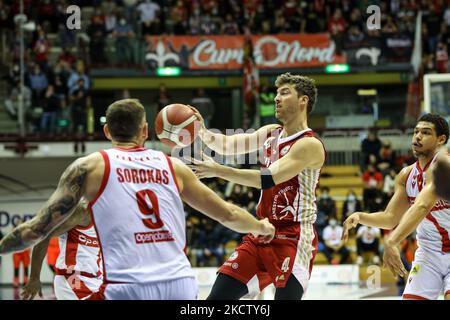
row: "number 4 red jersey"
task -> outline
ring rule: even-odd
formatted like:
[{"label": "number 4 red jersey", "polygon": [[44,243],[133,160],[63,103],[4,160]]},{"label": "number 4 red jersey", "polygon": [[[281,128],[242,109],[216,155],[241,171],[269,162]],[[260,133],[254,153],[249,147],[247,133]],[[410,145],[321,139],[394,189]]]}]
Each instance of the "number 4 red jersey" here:
[{"label": "number 4 red jersey", "polygon": [[[257,209],[257,216],[260,218],[268,218],[275,226],[284,225],[288,225],[294,223],[314,223],[316,219],[316,213],[317,209],[315,192],[318,184],[321,169],[311,169],[307,168],[297,173],[290,179],[269,189],[262,190]],[[285,156],[295,142],[302,138],[311,137],[317,138],[316,134],[309,128],[293,135],[282,138],[283,129],[280,127],[273,131],[264,144],[264,158],[263,166],[269,168],[276,160]]]},{"label": "number 4 red jersey", "polygon": [[105,171],[102,185],[96,198],[89,204],[98,236],[103,258],[105,282],[134,283],[147,283],[187,277],[194,277],[190,264],[184,252],[186,244],[185,215],[171,161],[164,153],[143,148],[126,149],[116,148],[101,151],[105,164]]}]

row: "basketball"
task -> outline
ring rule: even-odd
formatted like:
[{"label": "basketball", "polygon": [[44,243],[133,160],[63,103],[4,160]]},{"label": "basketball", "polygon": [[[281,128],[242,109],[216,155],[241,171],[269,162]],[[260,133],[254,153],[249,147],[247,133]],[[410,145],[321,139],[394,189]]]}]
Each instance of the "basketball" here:
[{"label": "basketball", "polygon": [[157,136],[162,142],[172,148],[176,146],[185,147],[191,144],[196,139],[195,124],[195,120],[197,119],[193,111],[187,106],[183,104],[170,104],[163,108],[156,117],[154,125]]}]

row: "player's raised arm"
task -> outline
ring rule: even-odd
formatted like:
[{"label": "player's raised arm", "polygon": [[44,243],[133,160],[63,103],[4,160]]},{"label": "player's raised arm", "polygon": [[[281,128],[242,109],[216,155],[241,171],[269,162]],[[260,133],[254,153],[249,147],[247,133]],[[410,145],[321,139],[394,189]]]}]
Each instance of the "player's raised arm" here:
[{"label": "player's raised arm", "polygon": [[181,197],[185,202],[195,209],[216,220],[225,226],[235,231],[242,233],[252,233],[256,236],[260,235],[264,237],[264,242],[268,242],[272,240],[274,236],[275,228],[269,223],[267,219],[262,220],[258,220],[248,212],[235,205],[226,202],[204,184],[200,182],[193,172],[183,163],[180,160],[172,158],[175,173],[180,186]]},{"label": "player's raised arm", "polygon": [[250,153],[258,150],[263,144],[270,132],[275,129],[278,125],[274,124],[264,126],[251,133],[238,133],[231,135],[227,135],[209,130],[205,127],[203,119],[200,113],[195,108],[191,106],[196,115],[199,120],[197,124],[199,127],[199,136],[206,145],[211,149],[223,155],[232,155]]},{"label": "player's raised arm", "polygon": [[323,164],[325,159],[325,155],[323,147],[320,141],[314,138],[306,138],[300,140],[295,143],[287,154],[273,163],[270,167],[259,170],[243,169],[238,169],[218,164],[208,157],[207,161],[201,162],[197,161],[192,167],[198,177],[202,178],[207,177],[219,177],[235,183],[252,187],[265,189],[284,182],[297,175],[306,168],[320,168]]},{"label": "player's raised arm", "polygon": [[82,200],[77,206],[73,214],[68,219],[55,229],[43,240],[33,247],[31,263],[31,269],[29,282],[27,284],[24,288],[21,294],[22,299],[27,300],[32,300],[38,293],[41,298],[42,296],[40,276],[42,267],[42,264],[48,250],[49,243],[51,238],[60,236],[78,225],[84,225],[90,222],[89,216],[85,214],[87,210],[87,202]]},{"label": "player's raised arm", "polygon": [[53,229],[62,223],[73,213],[85,190],[86,184],[86,179],[91,165],[87,157],[80,158],[73,162],[64,172],[61,177],[57,188],[44,206],[39,211],[34,218],[20,225],[7,235],[0,243],[0,254],[10,253],[15,251],[19,251],[31,246],[48,236]]},{"label": "player's raised arm", "polygon": [[344,222],[343,240],[348,240],[348,231],[353,228],[354,228],[359,224],[386,229],[393,229],[399,222],[401,218],[408,208],[409,204],[408,198],[405,187],[405,182],[412,167],[406,167],[397,176],[395,182],[395,191],[385,210],[383,211],[371,213],[360,212],[356,212],[349,216]]}]

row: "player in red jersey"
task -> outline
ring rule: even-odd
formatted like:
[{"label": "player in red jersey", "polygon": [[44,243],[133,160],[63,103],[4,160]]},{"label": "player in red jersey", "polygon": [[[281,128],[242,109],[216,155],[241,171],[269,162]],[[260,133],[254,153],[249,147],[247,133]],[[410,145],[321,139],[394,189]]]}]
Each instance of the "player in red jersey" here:
[{"label": "player in red jersey", "polygon": [[[263,147],[264,159],[261,170],[251,170],[237,169],[221,165],[209,159],[193,166],[195,172],[200,178],[216,176],[239,184],[261,189],[261,196],[257,209],[257,215],[259,219],[267,218],[276,228],[275,239],[269,244],[263,244],[256,238],[251,235],[246,235],[236,250],[222,266],[208,299],[239,299],[246,295],[250,297],[254,296],[272,282],[276,288],[275,299],[301,299],[307,287],[317,249],[317,235],[314,228],[317,210],[315,192],[321,170],[325,160],[325,151],[322,143],[308,126],[307,116],[313,109],[317,95],[317,90],[313,80],[307,77],[286,73],[279,76],[276,81],[277,93],[275,98],[276,116],[282,125],[267,125],[250,134],[238,134],[227,136],[209,131],[203,125],[200,131],[200,136],[207,146],[217,152],[224,155],[250,153]],[[200,120],[202,116],[197,113]]]}]

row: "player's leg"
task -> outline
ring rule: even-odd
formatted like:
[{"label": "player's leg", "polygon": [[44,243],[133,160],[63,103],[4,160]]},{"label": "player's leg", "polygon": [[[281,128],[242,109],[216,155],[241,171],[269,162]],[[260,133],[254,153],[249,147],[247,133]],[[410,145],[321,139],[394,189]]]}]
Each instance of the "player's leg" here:
[{"label": "player's leg", "polygon": [[13,283],[13,287],[17,288],[19,285],[19,277],[20,265],[21,257],[20,259],[20,254],[15,253],[14,255],[13,253],[13,264],[14,272]]},{"label": "player's leg", "polygon": [[25,286],[28,282],[29,270],[30,260],[30,256],[28,252],[25,252],[23,258],[23,274],[24,272],[23,279],[23,283]]},{"label": "player's leg", "polygon": [[[264,286],[266,282],[264,277],[258,277],[258,273],[262,272],[263,265],[258,254],[258,250],[254,244],[250,241],[245,241],[238,246],[233,254],[232,253],[226,262],[219,268],[217,277],[211,292],[206,300],[236,300],[248,295],[252,297],[257,295]],[[264,284],[260,284],[262,280]]]},{"label": "player's leg", "polygon": [[219,273],[208,297],[207,296],[207,300],[236,300],[240,299],[248,293],[248,289],[246,285],[240,281],[226,274]]},{"label": "player's leg", "polygon": [[274,299],[277,300],[301,300],[304,292],[302,285],[300,283],[293,274],[291,274],[284,288],[277,288],[275,292],[275,296]]}]

